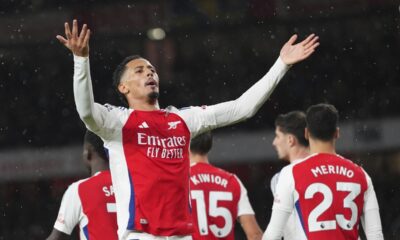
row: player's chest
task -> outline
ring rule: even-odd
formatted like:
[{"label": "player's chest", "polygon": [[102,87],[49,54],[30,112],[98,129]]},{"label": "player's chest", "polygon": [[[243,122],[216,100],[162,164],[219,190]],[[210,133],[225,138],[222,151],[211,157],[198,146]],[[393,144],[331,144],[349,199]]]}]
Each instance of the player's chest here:
[{"label": "player's chest", "polygon": [[188,140],[187,138],[191,136],[186,125],[182,118],[175,114],[171,113],[167,114],[163,112],[151,113],[145,113],[141,112],[137,113],[133,112],[126,123],[123,129],[124,137],[129,138],[134,138],[138,144],[145,142],[147,138],[154,139],[158,139],[171,137],[173,138],[171,144],[180,144],[184,139]]}]

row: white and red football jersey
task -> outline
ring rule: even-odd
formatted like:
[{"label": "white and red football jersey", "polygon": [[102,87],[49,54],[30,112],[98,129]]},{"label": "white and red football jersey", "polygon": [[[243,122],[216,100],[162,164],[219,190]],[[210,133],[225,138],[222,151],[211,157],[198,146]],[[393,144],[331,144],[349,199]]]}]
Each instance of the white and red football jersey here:
[{"label": "white and red football jersey", "polygon": [[57,219],[55,223],[54,228],[66,234],[70,235],[75,226],[79,224],[81,240],[100,240],[104,239],[117,240],[117,220],[115,202],[111,180],[110,170],[96,173],[92,177],[72,183],[64,194]]},{"label": "white and red football jersey", "polygon": [[107,105],[101,105],[94,102],[89,69],[89,58],[74,56],[74,95],[78,113],[88,129],[95,133],[103,139],[104,145],[108,150],[110,159],[110,167],[117,206],[118,236],[123,239],[133,232],[141,231],[157,236],[174,236],[191,235],[193,231],[193,225],[190,211],[189,194],[189,161],[188,154],[190,139],[203,132],[238,122],[251,117],[266,100],[289,68],[279,57],[276,62],[267,74],[236,100],[205,107],[191,107],[179,110],[171,106],[167,110],[141,111]]},{"label": "white and red football jersey", "polygon": [[[285,227],[283,231],[283,239],[286,240],[295,240],[298,238],[296,229],[297,227],[297,223],[296,225],[297,220],[297,216],[296,209],[293,209],[293,210],[285,225]],[[273,176],[273,177],[270,184],[272,193],[275,198],[276,192],[276,186],[279,180],[280,175],[280,171]]]},{"label": "white and red football jersey", "polygon": [[249,214],[254,215],[254,212],[248,200],[247,191],[241,182],[234,174],[230,173],[206,163],[197,163],[191,166],[190,171],[191,175],[190,180],[191,200],[193,211],[193,219],[195,231],[192,235],[194,240],[206,240],[219,239],[234,240],[234,228],[235,222],[238,216]]},{"label": "white and red football jersey", "polygon": [[[293,210],[297,218],[295,229],[296,231],[297,239],[320,240],[318,239],[331,240],[357,240],[359,236],[358,232],[361,214],[368,210],[378,208],[376,198],[370,178],[362,168],[350,161],[338,155],[321,153],[319,154],[314,154],[303,160],[297,161],[282,169],[277,185],[273,208],[285,212],[289,213]],[[263,238],[268,239],[265,233]],[[267,229],[267,232],[274,229]]]}]

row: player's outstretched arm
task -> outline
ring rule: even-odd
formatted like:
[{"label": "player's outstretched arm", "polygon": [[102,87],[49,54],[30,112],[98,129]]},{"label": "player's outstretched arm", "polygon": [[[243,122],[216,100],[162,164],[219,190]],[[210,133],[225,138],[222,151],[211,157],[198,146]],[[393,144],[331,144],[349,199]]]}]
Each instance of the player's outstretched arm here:
[{"label": "player's outstretched arm", "polygon": [[283,62],[288,65],[294,64],[303,60],[309,57],[315,50],[319,45],[318,39],[320,39],[315,34],[311,34],[305,39],[301,42],[296,44],[294,44],[297,39],[297,35],[293,35],[289,40],[289,41],[285,43],[280,52],[280,56]]},{"label": "player's outstretched arm", "polygon": [[80,33],[78,35],[78,24],[77,20],[73,20],[72,32],[71,30],[68,22],[65,22],[64,26],[65,30],[65,37],[58,35],[56,37],[58,40],[76,56],[84,57],[88,57],[89,55],[89,43],[90,35],[91,33],[86,24],[84,24],[82,28]]},{"label": "player's outstretched arm", "polygon": [[203,110],[197,109],[192,109],[193,111],[182,112],[181,116],[185,119],[194,137],[197,133],[232,124],[249,118],[253,116],[272,93],[279,82],[288,70],[290,65],[297,63],[309,57],[319,45],[317,36],[312,34],[299,43],[295,44],[298,35],[293,35],[283,46],[280,52],[280,56],[265,76],[264,76],[236,100],[213,105]]},{"label": "player's outstretched arm", "polygon": [[72,27],[72,31],[67,21],[64,25],[65,31],[65,37],[58,35],[56,37],[61,43],[73,53],[74,57],[74,75],[73,79],[74,89],[74,97],[78,113],[88,129],[98,134],[104,124],[104,120],[108,112],[105,107],[95,103],[92,88],[92,83],[90,74],[89,55],[89,43],[91,32],[85,23],[79,33],[77,20],[73,20]]}]

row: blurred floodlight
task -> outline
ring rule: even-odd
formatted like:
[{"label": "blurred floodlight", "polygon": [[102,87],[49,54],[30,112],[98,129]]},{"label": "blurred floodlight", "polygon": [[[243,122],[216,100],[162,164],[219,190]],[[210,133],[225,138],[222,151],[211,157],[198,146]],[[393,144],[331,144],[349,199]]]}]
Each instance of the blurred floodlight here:
[{"label": "blurred floodlight", "polygon": [[154,29],[150,29],[147,31],[147,35],[149,39],[154,40],[160,40],[164,39],[166,35],[165,31],[161,28],[152,28]]}]

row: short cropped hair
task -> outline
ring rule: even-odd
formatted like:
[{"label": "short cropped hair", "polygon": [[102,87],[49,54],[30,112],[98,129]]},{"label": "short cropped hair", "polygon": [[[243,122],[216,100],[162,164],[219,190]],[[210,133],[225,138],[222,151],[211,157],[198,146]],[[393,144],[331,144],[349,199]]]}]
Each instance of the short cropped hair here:
[{"label": "short cropped hair", "polygon": [[128,105],[127,101],[124,95],[119,91],[118,87],[121,81],[122,76],[124,73],[126,69],[126,66],[130,61],[142,58],[140,55],[132,55],[127,57],[116,67],[116,68],[113,74],[113,86],[116,90],[119,97],[123,104]]},{"label": "short cropped hair", "polygon": [[312,137],[318,140],[325,141],[329,141],[333,140],[338,124],[339,115],[337,109],[331,104],[322,103],[316,105],[310,106],[307,111],[306,117],[307,127],[309,132]]},{"label": "short cropped hair", "polygon": [[190,151],[195,154],[204,155],[206,155],[211,149],[213,140],[211,132],[207,132],[197,136],[191,140],[190,147]]},{"label": "short cropped hair", "polygon": [[102,139],[92,132],[87,130],[84,137],[84,143],[92,146],[94,151],[98,154],[100,158],[101,158],[105,161],[108,162],[109,158],[107,153],[104,147],[104,143],[103,143]]},{"label": "short cropped hair", "polygon": [[275,123],[275,127],[279,127],[282,132],[287,134],[291,134],[295,136],[300,144],[306,147],[310,144],[309,143],[305,137],[305,134],[304,134],[306,126],[306,116],[304,112],[300,111],[292,111],[285,114],[281,114],[276,118]]}]

